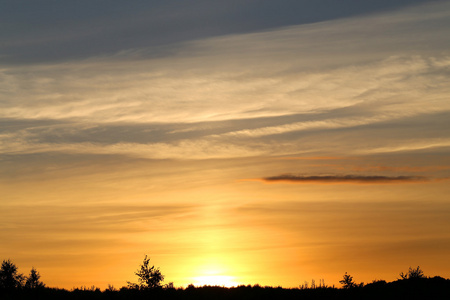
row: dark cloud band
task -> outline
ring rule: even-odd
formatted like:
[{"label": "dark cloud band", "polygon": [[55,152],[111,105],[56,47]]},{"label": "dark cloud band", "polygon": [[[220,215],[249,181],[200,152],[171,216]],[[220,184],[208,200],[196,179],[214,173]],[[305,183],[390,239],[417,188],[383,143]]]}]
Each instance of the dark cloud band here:
[{"label": "dark cloud band", "polygon": [[302,183],[312,182],[321,183],[390,183],[411,182],[424,181],[428,178],[417,176],[376,176],[354,175],[323,175],[313,176],[303,175],[283,174],[281,175],[263,178],[264,181],[272,182],[283,181]]}]

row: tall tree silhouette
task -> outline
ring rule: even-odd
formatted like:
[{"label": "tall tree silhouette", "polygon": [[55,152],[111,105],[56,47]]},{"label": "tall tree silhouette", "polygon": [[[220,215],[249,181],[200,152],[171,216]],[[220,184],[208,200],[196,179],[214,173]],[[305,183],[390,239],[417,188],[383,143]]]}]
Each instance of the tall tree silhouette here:
[{"label": "tall tree silhouette", "polygon": [[135,289],[152,289],[156,288],[161,287],[162,280],[164,282],[164,277],[159,269],[154,267],[155,266],[150,266],[150,259],[146,255],[140,268],[135,273],[138,277],[138,283],[127,282],[129,287]]},{"label": "tall tree silhouette", "polygon": [[8,259],[9,260],[3,260],[0,270],[0,288],[5,289],[15,289],[20,288],[23,286],[24,278],[23,274],[19,273],[18,270],[17,266]]},{"label": "tall tree silhouette", "polygon": [[44,283],[40,281],[40,275],[34,267],[31,268],[30,274],[27,278],[25,283],[25,287],[30,289],[34,289],[46,287]]}]

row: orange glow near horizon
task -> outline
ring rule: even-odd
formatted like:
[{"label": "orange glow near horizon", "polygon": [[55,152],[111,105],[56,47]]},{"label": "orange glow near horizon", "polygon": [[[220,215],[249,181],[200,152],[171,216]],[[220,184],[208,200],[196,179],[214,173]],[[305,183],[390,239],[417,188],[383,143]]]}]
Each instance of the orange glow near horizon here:
[{"label": "orange glow near horizon", "polygon": [[234,277],[230,276],[222,275],[204,275],[206,276],[201,276],[195,277],[193,282],[194,286],[217,286],[228,287],[232,287],[240,285],[240,283],[236,281]]},{"label": "orange glow near horizon", "polygon": [[196,268],[194,272],[190,275],[191,283],[197,286],[204,286],[204,285],[229,287],[236,286],[240,284],[234,276],[229,275],[230,270],[222,266],[215,264],[205,265],[201,267]]},{"label": "orange glow near horizon", "polygon": [[[25,233],[18,227],[9,227],[9,233],[21,233],[22,239],[8,240],[2,251],[4,258],[11,258],[25,275],[33,265],[42,274],[42,280],[50,286],[66,288],[95,285],[105,289],[110,283],[116,287],[126,286],[126,281],[136,282],[135,273],[145,254],[149,255],[152,264],[159,267],[166,277],[164,283],[174,282],[175,286],[184,287],[190,284],[229,286],[254,284],[289,287],[296,287],[306,281],[324,279],[326,283],[338,285],[343,273],[348,272],[358,280],[368,282],[375,279],[395,280],[399,272],[404,271],[410,266],[420,265],[427,275],[449,276],[445,259],[449,236],[445,229],[449,226],[447,197],[450,188],[443,180],[417,184],[367,185],[332,184],[328,185],[262,184],[258,182],[225,180],[227,185],[193,188],[187,184],[179,186],[177,191],[166,193],[166,202],[158,203],[151,202],[132,205],[125,203],[83,204],[63,206],[26,204],[19,206],[4,207],[2,221],[7,224],[18,223],[28,229]],[[44,187],[41,193],[22,190],[24,202],[50,195]],[[57,183],[62,191],[69,183],[56,179],[42,183],[51,186]],[[126,199],[132,197],[127,189],[117,190],[114,197]],[[75,198],[94,199],[81,187],[78,194],[71,194]],[[155,199],[162,191],[153,191]],[[70,278],[59,274],[71,272]],[[99,191],[88,190],[94,195],[99,195]],[[124,179],[120,181],[127,187],[129,183]],[[213,174],[227,174],[209,172],[214,183]],[[20,247],[23,252],[13,252]],[[178,199],[186,199],[186,205]],[[189,180],[197,179],[193,174]],[[91,181],[82,185],[92,185]]]}]

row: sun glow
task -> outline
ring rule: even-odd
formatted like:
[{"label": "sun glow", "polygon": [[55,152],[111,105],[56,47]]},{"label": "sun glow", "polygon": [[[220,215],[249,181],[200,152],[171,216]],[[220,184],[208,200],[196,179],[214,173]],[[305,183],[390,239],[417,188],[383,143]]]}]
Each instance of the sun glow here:
[{"label": "sun glow", "polygon": [[193,286],[206,286],[204,285],[212,286],[216,286],[231,287],[236,286],[242,284],[236,280],[236,277],[228,275],[227,268],[228,267],[215,263],[213,265],[209,265],[199,269],[197,274],[191,278]]},{"label": "sun glow", "polygon": [[210,286],[216,286],[231,287],[236,286],[240,284],[239,282],[235,281],[235,277],[231,276],[221,275],[204,275],[206,276],[201,276],[195,277],[193,278],[195,282],[194,283],[195,286],[203,286],[207,285]]}]

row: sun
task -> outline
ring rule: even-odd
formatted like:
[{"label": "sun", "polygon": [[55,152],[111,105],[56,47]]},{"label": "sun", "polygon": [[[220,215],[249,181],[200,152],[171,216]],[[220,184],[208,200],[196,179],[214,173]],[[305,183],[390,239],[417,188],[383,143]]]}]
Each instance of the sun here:
[{"label": "sun", "polygon": [[203,267],[199,270],[198,275],[191,278],[193,281],[192,283],[196,286],[203,286],[207,285],[212,286],[216,286],[231,287],[240,285],[241,283],[237,281],[236,277],[228,275],[226,271],[226,268],[215,265],[211,265]]},{"label": "sun", "polygon": [[212,286],[216,286],[231,287],[239,285],[240,283],[235,280],[235,277],[231,276],[223,275],[204,275],[206,276],[202,276],[194,277],[194,285],[197,286],[206,286],[204,285]]},{"label": "sun", "polygon": [[235,279],[233,276],[219,275],[206,275],[204,276],[199,276],[194,278],[195,282],[194,283],[195,286],[203,286],[207,285],[212,286],[216,286],[231,287],[239,285],[239,282],[235,281]]}]

